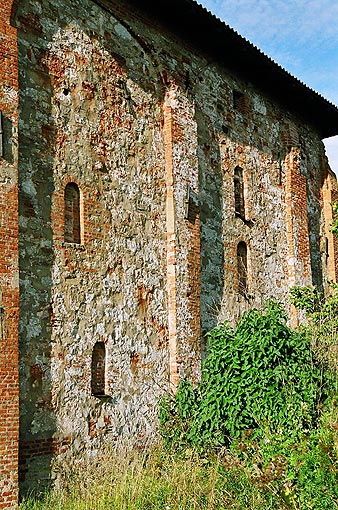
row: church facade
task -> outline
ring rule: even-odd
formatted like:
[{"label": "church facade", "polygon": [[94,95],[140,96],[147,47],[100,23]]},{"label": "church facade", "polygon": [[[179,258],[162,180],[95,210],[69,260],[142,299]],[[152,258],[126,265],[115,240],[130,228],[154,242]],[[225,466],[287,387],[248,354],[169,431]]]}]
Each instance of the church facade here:
[{"label": "church facade", "polygon": [[295,323],[298,317],[288,304],[289,289],[296,285],[315,285],[325,292],[329,281],[336,281],[337,245],[331,232],[332,203],[338,200],[336,180],[327,162],[322,139],[338,134],[338,108],[296,79],[193,0],[160,0],[155,7],[150,0],[0,0],[0,198],[1,206],[0,229],[0,345],[0,509],[17,509],[19,478],[23,491],[54,480],[56,466],[71,456],[96,452],[106,441],[141,446],[156,433],[158,399],[167,391],[174,391],[180,376],[198,380],[201,360],[205,352],[204,334],[221,320],[235,321],[248,308],[261,307],[270,296],[284,303]]}]

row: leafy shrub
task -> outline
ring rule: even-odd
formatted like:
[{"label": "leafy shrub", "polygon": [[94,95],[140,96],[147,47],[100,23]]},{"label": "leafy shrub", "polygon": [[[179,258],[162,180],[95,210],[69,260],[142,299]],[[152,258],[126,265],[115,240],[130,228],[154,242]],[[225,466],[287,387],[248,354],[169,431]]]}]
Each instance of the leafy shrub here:
[{"label": "leafy shrub", "polygon": [[163,449],[161,445],[141,451],[119,452],[113,448],[108,448],[97,457],[91,456],[81,461],[77,458],[62,464],[62,483],[37,498],[31,497],[21,502],[19,510],[215,510],[338,510],[338,399],[327,402],[317,428],[295,442],[290,438],[281,438],[278,434],[256,438],[249,434],[238,440],[233,441],[237,448],[230,452],[224,448],[215,455],[212,451],[199,456],[191,447],[179,453],[172,449]]},{"label": "leafy shrub", "polygon": [[305,311],[307,316],[311,316],[311,315],[320,311],[323,303],[323,295],[319,292],[315,286],[301,287],[297,286],[290,289],[290,301],[297,309]]},{"label": "leafy shrub", "polygon": [[[331,370],[336,371],[338,367],[338,285],[333,283],[330,286],[330,291],[326,299],[319,293],[315,287],[294,287],[290,292],[290,301],[297,308],[305,311],[309,321],[302,327],[303,332],[309,336],[312,348],[318,360],[320,360],[324,367],[328,367]],[[336,375],[332,373],[334,380],[337,380]]]},{"label": "leafy shrub", "polygon": [[334,203],[332,204],[333,216],[333,220],[331,228],[331,232],[336,235],[338,235],[338,203]]},{"label": "leafy shrub", "polygon": [[313,359],[308,337],[305,333],[292,331],[286,324],[286,315],[281,306],[273,301],[269,301],[263,311],[252,310],[244,314],[235,330],[226,323],[218,326],[208,333],[208,343],[209,353],[203,364],[201,382],[194,389],[188,381],[181,381],[175,397],[165,399],[162,403],[160,417],[162,435],[167,442],[178,442],[200,446],[229,444],[233,438],[237,438],[247,430],[268,430],[283,435],[291,435],[295,438],[313,425],[317,417],[317,407],[322,398],[323,380],[322,372]]},{"label": "leafy shrub", "polygon": [[233,441],[231,449],[241,460],[241,466],[249,472],[252,483],[261,488],[265,495],[270,491],[277,497],[271,507],[284,508],[307,510],[333,510],[338,508],[338,413],[338,401],[337,396],[326,400],[316,427],[296,439],[291,436],[282,436],[262,430],[259,438],[246,433],[242,438]]}]

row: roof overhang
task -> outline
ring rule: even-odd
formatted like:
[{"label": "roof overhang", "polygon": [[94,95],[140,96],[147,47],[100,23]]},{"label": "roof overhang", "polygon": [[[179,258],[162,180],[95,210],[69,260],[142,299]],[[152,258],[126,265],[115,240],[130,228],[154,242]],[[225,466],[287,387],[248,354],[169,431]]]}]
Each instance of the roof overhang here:
[{"label": "roof overhang", "polygon": [[[167,26],[171,31],[181,38],[186,40],[202,53],[209,55],[211,59],[218,62],[245,80],[251,83],[263,92],[303,118],[318,130],[322,138],[330,137],[338,134],[338,108],[316,92],[289,73],[225,23],[212,14],[194,0],[126,0],[135,9],[144,13],[147,17],[157,19]],[[111,0],[95,0],[108,9],[113,8]]]}]

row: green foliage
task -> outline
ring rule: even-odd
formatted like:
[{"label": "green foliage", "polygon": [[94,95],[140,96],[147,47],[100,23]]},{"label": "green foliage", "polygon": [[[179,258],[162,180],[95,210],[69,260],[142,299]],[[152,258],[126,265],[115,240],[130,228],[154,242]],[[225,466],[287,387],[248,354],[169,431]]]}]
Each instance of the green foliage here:
[{"label": "green foliage", "polygon": [[[227,324],[220,325],[209,333],[209,353],[203,365],[201,383],[194,388],[188,381],[181,382],[176,398],[168,398],[166,412],[162,416],[162,432],[168,443],[183,446],[197,446],[202,453],[209,446],[228,445],[240,468],[231,472],[235,474],[234,486],[242,485],[243,498],[238,497],[238,508],[268,508],[310,510],[338,510],[338,386],[337,381],[338,285],[332,285],[330,296],[326,300],[314,287],[293,289],[291,299],[293,304],[306,312],[308,323],[297,331],[293,331],[286,325],[284,312],[278,304],[269,301],[263,312],[253,310],[244,314],[235,331]],[[257,505],[251,505],[249,495],[254,490]],[[227,490],[233,487],[231,477],[227,475]],[[170,437],[167,432],[174,428],[176,433]]]},{"label": "green foliage", "polygon": [[[308,321],[302,328],[303,332],[310,338],[311,345],[317,359],[320,360],[324,367],[328,367],[335,372],[338,366],[338,284],[331,283],[328,296],[325,298],[313,287],[295,287],[290,291],[291,296],[290,301],[299,309],[305,311],[308,317]],[[332,377],[336,380],[336,374],[331,374]],[[313,306],[311,303],[313,297]]]},{"label": "green foliage", "polygon": [[327,403],[319,422],[319,426],[295,441],[290,437],[283,437],[264,430],[259,438],[248,433],[240,439],[233,441],[232,453],[225,448],[216,454],[210,452],[199,455],[191,448],[179,453],[169,448],[150,448],[140,452],[116,452],[109,450],[98,458],[93,456],[85,462],[62,463],[61,484],[37,499],[32,497],[21,502],[19,510],[231,510],[338,510],[338,417],[337,398]]},{"label": "green foliage", "polygon": [[333,222],[331,228],[331,232],[336,235],[338,235],[338,217],[337,219],[338,213],[338,203],[333,203],[332,205],[333,215],[334,217]]},{"label": "green foliage", "polygon": [[197,402],[198,396],[189,380],[182,379],[179,384],[175,397],[165,396],[161,401],[159,413],[160,428],[161,428],[163,439],[167,445],[175,444],[176,445],[187,446],[189,442],[187,439],[187,435],[189,432],[191,413],[192,409],[196,409],[198,406]]},{"label": "green foliage", "polygon": [[246,430],[255,429],[257,434],[264,428],[279,434],[297,436],[313,425],[317,416],[317,406],[321,400],[323,380],[321,370],[314,361],[307,334],[292,331],[287,326],[285,313],[279,304],[269,300],[263,312],[252,310],[244,314],[235,331],[227,324],[219,325],[208,334],[208,343],[209,353],[203,364],[201,381],[195,389],[186,380],[180,384],[176,396],[165,400],[162,405],[161,422],[161,432],[167,442],[179,442],[200,447],[228,445],[232,439],[240,437]]},{"label": "green foliage", "polygon": [[303,287],[295,286],[290,291],[290,301],[294,306],[300,310],[304,310],[308,316],[320,311],[323,303],[323,298],[321,293],[319,293],[316,287]]}]

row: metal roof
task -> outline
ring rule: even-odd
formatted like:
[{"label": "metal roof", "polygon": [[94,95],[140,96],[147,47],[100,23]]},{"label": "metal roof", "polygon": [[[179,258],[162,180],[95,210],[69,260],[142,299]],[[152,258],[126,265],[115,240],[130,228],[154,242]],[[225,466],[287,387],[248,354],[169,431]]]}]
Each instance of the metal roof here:
[{"label": "metal roof", "polygon": [[[253,84],[263,92],[303,118],[317,128],[323,138],[338,135],[338,107],[293,76],[228,25],[194,0],[128,0],[136,9],[145,13],[148,17],[157,19],[167,26],[171,31],[187,41],[204,54],[208,54],[213,60],[218,62],[243,79]],[[105,5],[110,1],[104,0]]]}]

